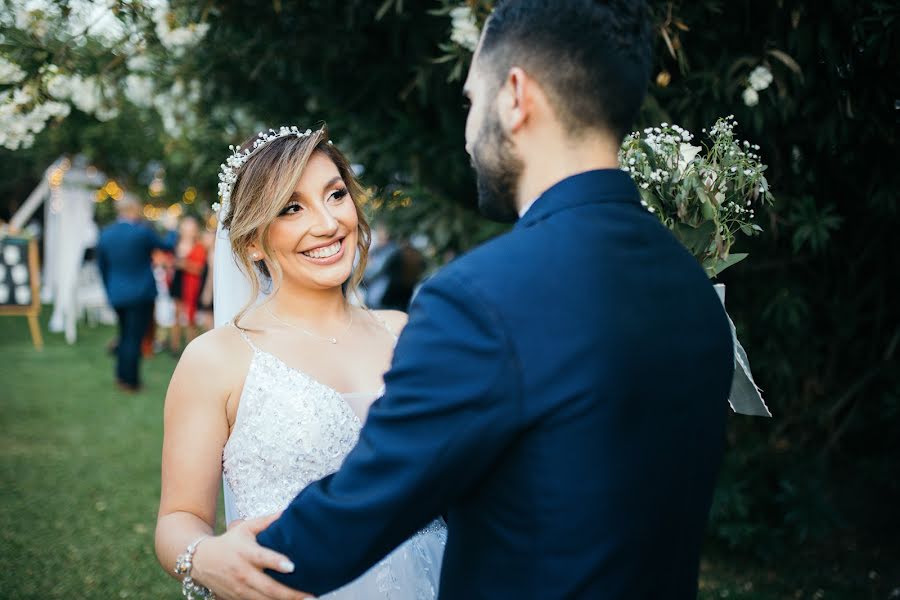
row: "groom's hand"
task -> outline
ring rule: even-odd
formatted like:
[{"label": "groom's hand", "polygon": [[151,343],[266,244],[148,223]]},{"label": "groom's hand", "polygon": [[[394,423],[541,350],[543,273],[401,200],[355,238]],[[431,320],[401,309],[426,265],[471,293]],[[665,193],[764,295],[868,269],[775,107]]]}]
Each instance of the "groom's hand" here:
[{"label": "groom's hand", "polygon": [[257,544],[255,536],[280,516],[277,514],[241,522],[232,527],[224,534],[206,539],[198,545],[192,561],[192,577],[198,583],[211,589],[220,600],[300,600],[311,596],[282,585],[264,574],[263,568],[290,574],[295,567],[287,557]]}]

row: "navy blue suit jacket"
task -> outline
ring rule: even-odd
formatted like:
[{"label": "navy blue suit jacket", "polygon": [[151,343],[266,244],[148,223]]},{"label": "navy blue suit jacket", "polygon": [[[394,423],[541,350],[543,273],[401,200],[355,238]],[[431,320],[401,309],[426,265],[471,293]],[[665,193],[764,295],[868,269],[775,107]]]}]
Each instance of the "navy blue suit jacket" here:
[{"label": "navy blue suit jacket", "polygon": [[572,176],[546,191],[511,231],[450,264],[424,286],[414,302],[386,381],[386,395],[373,405],[359,441],[337,473],[305,488],[277,521],[257,537],[262,544],[289,555],[296,565],[294,574],[273,576],[298,589],[320,594],[352,580],[440,513],[448,514],[448,537],[441,580],[441,599],[501,598],[678,599],[696,597],[701,543],[723,450],[727,402],[733,367],[732,339],[722,306],[701,267],[641,203],[630,177],[620,170],[598,170]]},{"label": "navy blue suit jacket", "polygon": [[147,223],[120,220],[104,228],[101,233],[96,250],[97,264],[102,275],[110,304],[115,307],[126,306],[153,301],[157,294],[156,283],[152,270],[152,250],[158,249],[172,250],[177,240],[177,233],[171,232],[164,238],[160,238]]}]

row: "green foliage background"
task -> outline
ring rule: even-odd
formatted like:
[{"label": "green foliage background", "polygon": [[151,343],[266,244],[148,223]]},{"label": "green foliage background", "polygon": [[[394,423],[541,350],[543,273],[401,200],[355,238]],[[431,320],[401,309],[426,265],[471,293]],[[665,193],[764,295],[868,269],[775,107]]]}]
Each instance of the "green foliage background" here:
[{"label": "green foliage background", "polygon": [[[713,509],[711,543],[724,548],[770,558],[802,549],[830,557],[849,544],[896,554],[900,515],[900,480],[897,476],[900,387],[897,352],[900,335],[896,292],[890,283],[900,268],[895,244],[900,173],[896,166],[900,89],[899,4],[890,1],[708,0],[693,2],[652,0],[658,34],[654,79],[638,126],[675,122],[698,134],[722,115],[736,114],[739,136],[759,145],[776,203],[764,213],[763,235],[734,247],[751,255],[720,278],[728,286],[728,306],[775,419],[732,418],[729,432],[730,449]],[[213,201],[218,166],[228,146],[256,132],[245,124],[310,126],[327,120],[333,140],[363,166],[374,213],[405,235],[425,231],[433,241],[433,261],[468,248],[502,230],[476,217],[474,180],[463,147],[464,113],[460,92],[467,53],[447,48],[450,1],[423,2],[211,0],[199,3],[176,3],[179,14],[211,24],[207,37],[178,63],[178,74],[201,81],[203,96],[197,111],[206,117],[182,139],[164,136],[156,116],[135,110],[102,125],[79,113],[43,132],[32,150],[0,153],[0,210],[8,213],[24,198],[51,159],[62,152],[85,152],[101,167],[135,187],[146,186],[147,164],[162,162],[170,190],[195,185],[206,202]],[[762,63],[776,76],[757,106],[747,107],[740,97],[750,71]],[[483,12],[489,3],[472,1]]]}]

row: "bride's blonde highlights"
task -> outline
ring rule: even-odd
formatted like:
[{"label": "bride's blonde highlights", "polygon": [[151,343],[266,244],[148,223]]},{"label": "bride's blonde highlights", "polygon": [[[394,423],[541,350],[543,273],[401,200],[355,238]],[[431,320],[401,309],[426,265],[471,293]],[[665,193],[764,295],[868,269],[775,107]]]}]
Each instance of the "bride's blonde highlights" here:
[{"label": "bride's blonde highlights", "polygon": [[[304,137],[286,136],[268,143],[254,154],[239,170],[231,193],[230,202],[222,223],[228,231],[234,256],[240,268],[247,275],[251,285],[250,299],[234,318],[234,323],[239,324],[240,320],[255,303],[263,286],[263,278],[271,282],[273,293],[280,287],[284,274],[277,261],[268,259],[254,262],[250,256],[250,247],[256,242],[266,258],[273,255],[268,240],[269,229],[291,197],[311,156],[319,151],[334,163],[349,192],[357,213],[357,261],[354,269],[345,285],[345,296],[356,295],[366,267],[371,236],[370,226],[361,207],[364,191],[356,178],[346,157],[328,141],[327,130],[323,128]],[[257,138],[253,136],[242,145],[241,149],[249,148]]]}]

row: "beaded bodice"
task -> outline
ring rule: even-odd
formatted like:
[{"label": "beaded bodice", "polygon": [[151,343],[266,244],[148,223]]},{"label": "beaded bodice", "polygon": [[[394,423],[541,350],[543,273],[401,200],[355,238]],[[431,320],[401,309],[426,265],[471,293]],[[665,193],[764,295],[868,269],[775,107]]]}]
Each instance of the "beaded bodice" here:
[{"label": "beaded bodice", "polygon": [[311,483],[338,470],[345,457],[356,443],[362,424],[341,394],[253,345],[245,336],[253,351],[252,357],[237,411],[235,424],[223,451],[223,476],[233,495],[240,518],[245,519],[270,514],[284,509],[299,491]]},{"label": "beaded bodice", "polygon": [[[302,372],[284,363],[281,359],[256,347],[245,333],[238,329],[253,351],[231,434],[223,450],[223,474],[226,496],[226,516],[229,522],[235,518],[248,519],[282,511],[300,491],[311,483],[338,470],[346,456],[357,442],[368,404],[383,393],[383,389],[369,394],[342,394]],[[446,527],[441,519],[437,519],[404,543],[364,574],[344,587],[320,598],[331,600],[435,600],[437,596],[442,558],[447,536]],[[229,515],[229,501],[234,505]]]}]

